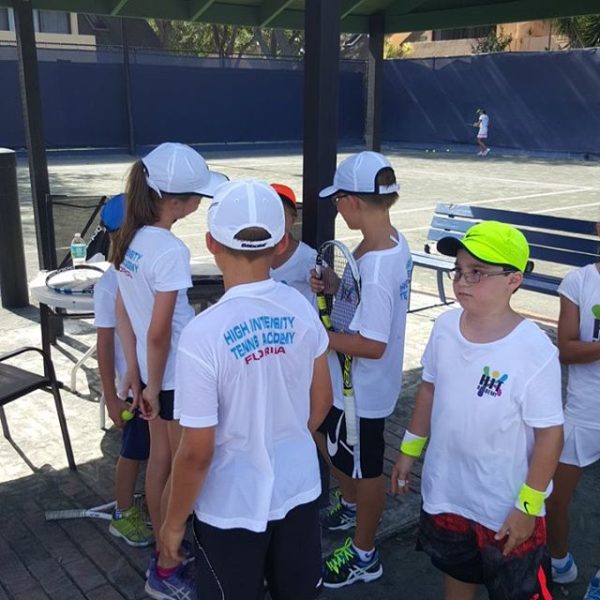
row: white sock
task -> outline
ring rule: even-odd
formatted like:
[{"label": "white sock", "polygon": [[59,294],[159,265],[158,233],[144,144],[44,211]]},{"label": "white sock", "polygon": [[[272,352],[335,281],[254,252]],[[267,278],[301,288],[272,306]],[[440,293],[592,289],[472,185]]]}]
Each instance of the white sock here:
[{"label": "white sock", "polygon": [[342,496],[341,501],[342,505],[347,508],[351,510],[356,511],[356,503],[353,503],[347,502]]},{"label": "white sock", "polygon": [[366,562],[370,560],[375,552],[375,548],[369,551],[365,551],[358,548],[357,548],[355,544],[353,543],[352,545],[354,550],[362,562]]},{"label": "white sock", "polygon": [[553,558],[551,559],[552,565],[556,568],[560,569],[565,567],[567,564],[569,560],[569,555],[568,553],[562,558]]}]

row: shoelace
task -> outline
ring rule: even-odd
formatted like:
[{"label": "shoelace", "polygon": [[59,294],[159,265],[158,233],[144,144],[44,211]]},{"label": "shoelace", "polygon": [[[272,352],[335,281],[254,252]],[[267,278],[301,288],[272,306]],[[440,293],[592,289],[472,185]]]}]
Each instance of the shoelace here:
[{"label": "shoelace", "polygon": [[333,558],[326,561],[326,564],[329,569],[339,575],[340,568],[346,563],[353,559],[355,555],[352,549],[352,538],[347,538],[344,545],[334,551]]}]

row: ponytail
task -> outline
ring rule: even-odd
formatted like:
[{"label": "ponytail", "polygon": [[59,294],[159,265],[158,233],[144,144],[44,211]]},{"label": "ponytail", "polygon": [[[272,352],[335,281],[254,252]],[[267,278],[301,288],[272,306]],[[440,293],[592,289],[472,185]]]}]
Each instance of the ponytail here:
[{"label": "ponytail", "polygon": [[112,262],[118,271],[125,257],[126,252],[138,230],[144,226],[156,223],[160,217],[159,208],[160,196],[147,185],[145,168],[142,161],[138,160],[132,166],[128,176],[126,188],[126,208],[124,222],[118,233],[112,255]]}]

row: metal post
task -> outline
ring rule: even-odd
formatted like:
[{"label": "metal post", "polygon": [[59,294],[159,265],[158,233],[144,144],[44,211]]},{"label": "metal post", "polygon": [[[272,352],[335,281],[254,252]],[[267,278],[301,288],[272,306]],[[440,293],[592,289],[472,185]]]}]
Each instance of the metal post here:
[{"label": "metal post", "polygon": [[127,31],[127,20],[121,17],[121,32],[122,40],[123,62],[123,80],[125,92],[126,111],[127,115],[128,137],[128,149],[130,155],[136,155],[136,150],[135,135],[133,114],[131,84],[130,61],[128,40]]},{"label": "metal post", "polygon": [[367,149],[380,152],[381,148],[381,120],[383,79],[384,31],[384,14],[373,14],[369,20],[369,50],[367,80],[367,102],[365,132],[365,140]]},{"label": "metal post", "polygon": [[2,305],[5,308],[18,308],[28,306],[29,302],[19,201],[18,197],[16,167],[16,154],[12,149],[0,148],[0,211],[2,215],[0,222],[0,289]]},{"label": "metal post", "polygon": [[336,165],[337,149],[338,99],[339,75],[339,45],[341,0],[305,0],[304,108],[303,181],[303,240],[311,246],[316,247],[326,240],[334,237],[335,210],[330,202],[319,201],[318,194],[319,190],[331,183]]},{"label": "metal post", "polygon": [[32,7],[30,0],[14,0],[13,3],[19,63],[19,79],[29,163],[30,176],[37,242],[38,258],[41,269],[56,269],[56,257],[49,238],[47,225],[49,218],[46,206],[46,197],[50,192],[43,125],[41,101]]}]

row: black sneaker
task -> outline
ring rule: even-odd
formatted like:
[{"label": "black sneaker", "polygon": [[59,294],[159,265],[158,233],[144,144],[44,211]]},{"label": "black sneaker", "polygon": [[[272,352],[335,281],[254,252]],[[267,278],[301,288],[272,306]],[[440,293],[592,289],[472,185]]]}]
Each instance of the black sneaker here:
[{"label": "black sneaker", "polygon": [[331,507],[321,522],[322,528],[331,531],[341,531],[350,529],[356,526],[356,509],[351,509],[343,504],[341,495],[338,491],[336,495],[337,502]]},{"label": "black sneaker", "polygon": [[379,557],[378,551],[376,549],[369,561],[362,562],[354,550],[352,544],[352,538],[347,538],[343,546],[337,549],[323,561],[323,586],[329,588],[339,588],[359,582],[371,582],[381,577],[383,573],[383,569]]}]

